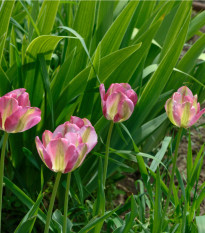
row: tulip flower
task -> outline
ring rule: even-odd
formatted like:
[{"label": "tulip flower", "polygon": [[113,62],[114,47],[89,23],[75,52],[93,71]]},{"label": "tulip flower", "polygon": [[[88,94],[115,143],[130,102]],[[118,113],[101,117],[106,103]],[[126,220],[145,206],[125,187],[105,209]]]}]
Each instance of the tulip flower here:
[{"label": "tulip flower", "polygon": [[97,143],[97,135],[94,128],[91,124],[89,120],[76,117],[72,115],[70,121],[58,126],[53,133],[47,130],[43,133],[42,138],[43,144],[37,135],[36,140],[36,144],[37,150],[42,160],[49,169],[57,173],[57,175],[52,194],[47,216],[45,228],[44,233],[48,233],[55,198],[60,179],[62,173],[68,173],[66,186],[64,206],[63,231],[63,233],[67,233],[67,220],[68,200],[68,196],[71,176],[71,172],[80,166],[88,153],[92,150]]},{"label": "tulip flower", "polygon": [[20,88],[12,91],[6,94],[0,98],[0,129],[5,131],[3,143],[1,152],[0,171],[0,233],[1,231],[1,219],[2,201],[3,185],[4,167],[4,163],[6,147],[7,142],[9,133],[15,133],[22,132],[31,128],[40,122],[41,118],[41,113],[40,109],[34,107],[30,107],[29,95],[24,88]]},{"label": "tulip flower", "polygon": [[30,107],[29,95],[24,88],[20,88],[22,89],[17,89],[10,92],[0,98],[0,129],[5,131],[9,133],[15,133],[22,132],[31,128],[40,122],[41,118],[41,110],[35,107]]},{"label": "tulip flower", "polygon": [[197,95],[194,96],[189,88],[185,86],[184,86],[180,88],[179,87],[178,91],[173,94],[172,97],[167,100],[165,105],[165,109],[167,113],[168,117],[172,123],[178,127],[187,128],[191,126],[196,123],[201,116],[205,113],[205,108],[200,111],[200,103],[197,102]]},{"label": "tulip flower", "polygon": [[101,100],[103,113],[105,117],[107,120],[111,120],[114,122],[122,122],[130,118],[131,115],[137,102],[137,94],[131,88],[129,84],[127,83],[114,83],[116,84],[111,84],[106,94],[104,84],[101,84],[100,87]]},{"label": "tulip flower", "polygon": [[85,158],[88,153],[93,149],[97,142],[97,135],[94,128],[91,124],[88,119],[81,119],[77,117],[72,116],[70,120],[61,125],[59,125],[53,133],[47,130],[43,133],[42,138],[43,144],[37,135],[36,140],[36,146],[39,154],[42,160],[48,168],[55,172],[67,173],[72,171],[79,167]]}]

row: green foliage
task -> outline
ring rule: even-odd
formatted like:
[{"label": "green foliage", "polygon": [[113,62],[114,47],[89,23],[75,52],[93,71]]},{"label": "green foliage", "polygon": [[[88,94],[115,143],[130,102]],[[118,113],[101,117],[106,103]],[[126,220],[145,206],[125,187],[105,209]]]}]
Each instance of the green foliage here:
[{"label": "green foliage", "polygon": [[[175,145],[173,137],[166,136],[171,128],[164,110],[164,103],[179,86],[188,85],[203,103],[205,99],[204,91],[205,79],[205,61],[204,57],[205,41],[205,34],[199,31],[204,24],[205,14],[204,10],[192,18],[192,1],[148,1],[144,0],[140,1],[59,1],[32,1],[0,1],[0,97],[13,89],[25,87],[30,96],[31,105],[40,108],[42,112],[42,119],[38,126],[18,135],[10,135],[4,180],[6,193],[13,193],[25,208],[19,219],[19,227],[11,225],[13,232],[36,232],[44,227],[46,216],[45,208],[52,188],[52,173],[47,168],[40,170],[42,163],[36,151],[34,140],[37,135],[41,136],[45,129],[51,130],[70,119],[71,115],[88,118],[94,126],[98,135],[98,144],[85,160],[80,168],[74,172],[71,184],[67,221],[69,232],[106,232],[107,229],[114,233],[129,232],[197,232],[203,232],[203,216],[200,216],[200,206],[205,197],[205,184],[198,186],[199,177],[202,167],[204,154],[202,146],[194,160],[192,155],[191,140],[189,136],[187,160],[187,180],[176,168],[176,177],[178,184],[174,185],[169,211],[162,227],[161,223],[164,201],[168,192],[169,168]],[[114,127],[110,149],[108,176],[121,178],[123,172],[137,172],[136,194],[129,195],[123,206],[109,210],[106,197],[107,191],[103,189],[102,180],[104,152],[109,122],[103,117],[99,92],[99,84],[104,82],[106,89],[114,82],[129,83],[138,95],[138,102],[130,119]],[[59,188],[57,209],[53,214],[50,228],[51,232],[61,232],[63,223],[62,204],[65,188],[63,175]],[[190,49],[184,54],[183,50],[185,43]],[[197,34],[199,39],[192,41],[192,37]],[[120,217],[126,211],[125,219]],[[46,201],[42,201],[42,192]],[[114,208],[118,205],[113,203]]]}]

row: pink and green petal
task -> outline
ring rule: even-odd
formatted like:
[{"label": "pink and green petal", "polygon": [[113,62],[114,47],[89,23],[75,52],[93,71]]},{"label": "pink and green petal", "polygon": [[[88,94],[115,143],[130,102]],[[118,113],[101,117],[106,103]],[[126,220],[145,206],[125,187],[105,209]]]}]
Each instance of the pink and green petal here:
[{"label": "pink and green petal", "polygon": [[19,106],[26,107],[26,106],[30,107],[30,105],[29,94],[26,92],[24,93],[17,98],[17,99]]},{"label": "pink and green petal", "polygon": [[82,141],[82,142],[87,144],[88,148],[88,153],[92,150],[97,143],[97,135],[94,128],[90,126],[85,126],[81,128],[79,134],[81,135]]},{"label": "pink and green petal", "polygon": [[47,130],[45,130],[42,136],[42,139],[44,147],[46,148],[46,147],[52,138],[53,135],[51,131]]},{"label": "pink and green petal", "polygon": [[109,120],[114,120],[115,115],[118,113],[118,106],[120,102],[122,97],[122,93],[114,93],[108,97],[106,101],[106,114],[109,118]]},{"label": "pink and green petal", "polygon": [[178,126],[174,119],[173,112],[173,103],[174,105],[173,101],[174,102],[172,98],[171,98],[167,100],[165,105],[165,109],[167,113],[169,119],[174,125]]},{"label": "pink and green petal", "polygon": [[138,99],[137,95],[134,90],[130,89],[131,90],[127,90],[126,93],[127,97],[133,102],[134,106],[136,105]]},{"label": "pink and green petal", "polygon": [[52,162],[50,156],[45,149],[38,136],[35,139],[37,150],[40,157],[45,164],[49,169],[52,169]]},{"label": "pink and green petal", "polygon": [[2,128],[5,129],[5,123],[6,119],[14,113],[18,108],[18,103],[16,99],[8,97],[1,97],[0,100],[0,110],[2,121]]},{"label": "pink and green petal", "polygon": [[26,92],[26,89],[24,88],[18,88],[20,89],[16,89],[10,92],[9,92],[3,96],[18,98],[20,95],[21,95]]},{"label": "pink and green petal", "polygon": [[40,122],[41,118],[41,113],[40,109],[36,108],[28,107],[21,108],[23,107],[19,107],[17,111],[12,114],[11,116],[6,119],[5,124],[5,131],[13,133],[22,132],[31,128]]},{"label": "pink and green petal", "polygon": [[69,144],[74,144],[72,145],[78,146],[81,142],[82,144],[82,139],[80,135],[78,133],[74,133],[70,132],[66,134],[65,137],[68,141]]},{"label": "pink and green petal", "polygon": [[71,172],[75,166],[77,161],[79,157],[79,154],[75,146],[71,144],[68,148],[65,155],[65,162],[66,168],[65,166],[64,173],[66,173]]},{"label": "pink and green petal", "polygon": [[196,123],[199,119],[205,112],[205,108],[203,109],[194,116],[189,123],[188,127],[189,125],[189,127]]},{"label": "pink and green petal", "polygon": [[64,172],[66,166],[65,161],[65,155],[68,148],[68,143],[67,139],[63,138],[58,138],[60,139],[55,139],[50,141],[46,149],[51,158],[52,164],[52,170],[54,170],[56,172]]},{"label": "pink and green petal", "polygon": [[74,133],[79,131],[79,127],[77,125],[73,124],[70,123],[70,122],[66,122],[63,124],[58,126],[53,133],[53,137],[54,139],[59,132],[63,135],[61,136],[65,136],[66,134],[66,133],[70,132],[74,132]]},{"label": "pink and green petal", "polygon": [[122,99],[119,103],[118,107],[118,111],[114,118],[114,122],[121,122],[127,120],[131,115],[134,109],[134,105],[132,101],[130,99],[126,98],[127,99],[122,98]]},{"label": "pink and green petal", "polygon": [[83,119],[80,118],[75,116],[71,116],[70,121],[70,123],[77,125],[80,129],[81,128],[84,126],[84,122]]},{"label": "pink and green petal", "polygon": [[178,92],[183,96],[181,97],[188,96],[192,98],[193,98],[193,95],[191,91],[188,87],[184,86],[180,88],[179,88],[177,92]]},{"label": "pink and green petal", "polygon": [[187,128],[185,127],[187,127],[190,120],[190,116],[194,114],[193,111],[193,110],[195,111],[194,107],[192,110],[191,108],[192,104],[190,102],[186,102],[182,104],[183,111],[181,119],[181,127]]}]

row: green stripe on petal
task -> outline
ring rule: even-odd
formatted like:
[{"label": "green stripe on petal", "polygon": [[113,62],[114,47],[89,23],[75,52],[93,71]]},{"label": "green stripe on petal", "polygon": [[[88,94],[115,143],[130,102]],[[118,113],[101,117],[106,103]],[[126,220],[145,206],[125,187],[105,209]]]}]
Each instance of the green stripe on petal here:
[{"label": "green stripe on petal", "polygon": [[167,100],[166,105],[166,111],[169,119],[174,125],[178,126],[174,119],[173,112],[173,99],[171,98]]},{"label": "green stripe on petal", "polygon": [[183,107],[183,111],[181,121],[181,127],[187,128],[188,126],[188,122],[189,124],[190,118],[191,112],[190,112],[192,104],[189,102],[187,102],[182,105],[184,105]]}]

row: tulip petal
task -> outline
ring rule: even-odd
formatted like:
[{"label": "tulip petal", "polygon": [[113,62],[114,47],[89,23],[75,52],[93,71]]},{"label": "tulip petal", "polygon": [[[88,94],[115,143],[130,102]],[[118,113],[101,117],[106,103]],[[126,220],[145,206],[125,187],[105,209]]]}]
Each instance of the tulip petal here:
[{"label": "tulip petal", "polygon": [[192,98],[193,98],[193,95],[191,91],[188,87],[184,86],[180,88],[176,91],[182,95],[182,100],[184,96],[188,96]]},{"label": "tulip petal", "polygon": [[115,122],[121,122],[127,120],[131,115],[134,109],[134,105],[132,101],[130,99],[126,98],[127,99],[121,98],[122,100],[119,102],[118,107],[118,112],[115,116],[113,120]]},{"label": "tulip petal", "polygon": [[102,109],[105,104],[105,89],[104,84],[101,84],[99,89],[100,91],[101,99],[101,103]]},{"label": "tulip petal", "polygon": [[12,114],[11,116],[6,119],[5,124],[5,130],[8,132],[13,133],[22,132],[31,128],[40,122],[41,118],[41,113],[40,109],[32,107],[27,107],[21,108],[23,107],[18,107],[17,111]]},{"label": "tulip petal", "polygon": [[113,93],[112,95],[108,96],[108,97],[106,101],[105,110],[106,108],[105,115],[106,113],[105,117],[109,120],[114,120],[115,115],[118,113],[118,106],[121,100],[122,93]]},{"label": "tulip petal", "polygon": [[24,93],[17,98],[17,99],[19,106],[26,107],[26,106],[30,107],[30,105],[29,94],[26,92]]},{"label": "tulip petal", "polygon": [[80,135],[77,133],[72,133],[70,132],[66,134],[65,137],[68,141],[69,144],[74,144],[72,145],[78,146],[81,142],[82,144],[82,139]]},{"label": "tulip petal", "polygon": [[76,165],[77,162],[79,158],[79,154],[75,146],[71,144],[68,148],[66,152],[65,159],[66,166],[64,172],[65,173],[66,173],[70,172],[76,168],[77,168]]},{"label": "tulip petal", "polygon": [[0,110],[2,121],[2,128],[5,129],[5,123],[6,119],[14,113],[18,108],[18,103],[16,99],[12,98],[5,96],[7,97],[1,97],[0,100]]},{"label": "tulip petal", "polygon": [[46,148],[48,144],[52,138],[53,135],[51,131],[47,130],[45,130],[42,136],[42,139],[44,147]]},{"label": "tulip petal", "polygon": [[74,133],[79,131],[79,127],[78,126],[67,121],[68,122],[66,122],[63,124],[58,126],[53,133],[53,139],[56,138],[57,134],[62,133],[60,134],[64,137],[68,132],[74,132]]},{"label": "tulip petal", "polygon": [[52,163],[52,170],[56,172],[64,172],[66,166],[65,159],[65,155],[68,147],[68,143],[66,139],[62,138],[57,138],[59,139],[55,139],[51,140],[47,146],[46,150],[47,152],[50,156]]},{"label": "tulip petal", "polygon": [[70,123],[75,124],[80,128],[82,128],[84,126],[84,122],[83,119],[80,118],[75,116],[71,116],[70,121]]},{"label": "tulip petal", "polygon": [[97,135],[94,128],[90,126],[85,126],[80,129],[79,134],[80,134],[82,138],[82,142],[87,144],[88,148],[88,152],[86,153],[89,153],[94,147],[97,143]]},{"label": "tulip petal", "polygon": [[174,125],[178,126],[178,125],[174,118],[173,113],[173,108],[174,102],[172,98],[170,98],[166,101],[165,108],[165,109],[167,113],[169,119]]},{"label": "tulip petal", "polygon": [[38,153],[40,157],[45,164],[49,169],[52,169],[52,163],[51,159],[49,155],[45,149],[38,136],[35,139],[35,141]]},{"label": "tulip petal", "polygon": [[136,105],[138,99],[137,95],[134,90],[130,89],[131,90],[126,91],[126,94],[129,99],[133,102],[134,106]]},{"label": "tulip petal", "polygon": [[11,97],[16,98],[17,98],[24,93],[25,93],[26,89],[24,88],[18,88],[20,89],[16,89],[10,92],[9,92],[3,96]]},{"label": "tulip petal", "polygon": [[79,156],[77,161],[76,162],[75,167],[74,165],[73,170],[80,166],[84,160],[86,156],[89,152],[88,150],[88,146],[87,143],[81,143],[77,148],[77,149]]},{"label": "tulip petal", "polygon": [[203,109],[194,116],[189,123],[188,126],[189,127],[196,123],[199,119],[205,112],[205,108]]},{"label": "tulip petal", "polygon": [[187,127],[191,116],[195,114],[196,113],[194,108],[191,109],[192,105],[190,102],[185,102],[182,107],[183,109],[183,111],[181,119],[181,127],[187,128],[185,127]]}]

